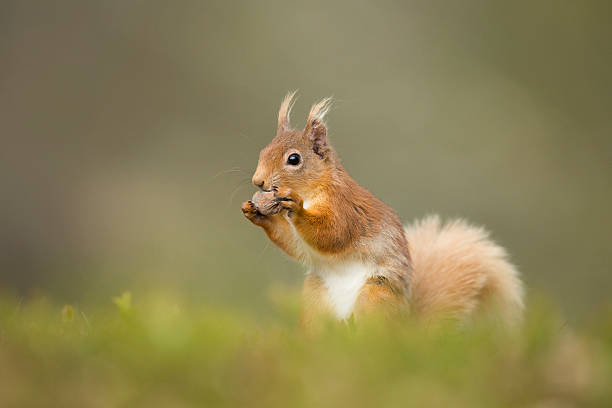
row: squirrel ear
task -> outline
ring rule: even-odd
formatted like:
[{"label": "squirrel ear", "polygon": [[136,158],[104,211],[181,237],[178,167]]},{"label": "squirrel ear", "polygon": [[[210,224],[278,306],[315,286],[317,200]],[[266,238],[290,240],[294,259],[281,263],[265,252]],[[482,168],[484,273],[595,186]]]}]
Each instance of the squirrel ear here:
[{"label": "squirrel ear", "polygon": [[290,121],[290,116],[291,110],[295,101],[295,96],[298,90],[293,90],[295,91],[288,92],[284,98],[281,104],[278,115],[278,127],[277,132],[279,133],[283,131],[291,130]]},{"label": "squirrel ear", "polygon": [[312,144],[313,151],[322,158],[324,157],[328,149],[327,138],[327,129],[323,120],[325,116],[330,110],[332,103],[331,97],[328,97],[312,106],[308,118],[305,131],[303,131]]}]

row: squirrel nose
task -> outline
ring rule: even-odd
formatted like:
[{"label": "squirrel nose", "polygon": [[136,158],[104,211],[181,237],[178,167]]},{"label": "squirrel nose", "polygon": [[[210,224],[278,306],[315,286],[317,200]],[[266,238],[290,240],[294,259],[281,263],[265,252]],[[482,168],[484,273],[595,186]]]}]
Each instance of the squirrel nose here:
[{"label": "squirrel nose", "polygon": [[264,180],[256,176],[254,176],[252,180],[252,183],[257,187],[261,189],[263,189],[265,182]]}]

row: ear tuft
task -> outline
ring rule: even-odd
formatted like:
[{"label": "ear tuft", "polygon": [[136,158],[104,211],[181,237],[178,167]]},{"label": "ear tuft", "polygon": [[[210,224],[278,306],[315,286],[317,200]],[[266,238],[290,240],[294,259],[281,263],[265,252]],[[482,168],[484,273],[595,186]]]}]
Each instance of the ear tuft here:
[{"label": "ear tuft", "polygon": [[278,131],[286,130],[290,130],[290,114],[296,99],[295,96],[298,90],[294,90],[287,93],[282,102],[279,110],[278,117]]},{"label": "ear tuft", "polygon": [[312,106],[307,121],[305,132],[312,144],[313,151],[322,158],[324,157],[328,149],[327,138],[327,130],[324,121],[325,116],[329,111],[332,105],[332,98],[328,97]]},{"label": "ear tuft", "polygon": [[310,112],[308,116],[307,127],[312,126],[314,122],[318,122],[322,123],[325,117],[331,108],[333,102],[332,97],[327,97],[312,106]]}]

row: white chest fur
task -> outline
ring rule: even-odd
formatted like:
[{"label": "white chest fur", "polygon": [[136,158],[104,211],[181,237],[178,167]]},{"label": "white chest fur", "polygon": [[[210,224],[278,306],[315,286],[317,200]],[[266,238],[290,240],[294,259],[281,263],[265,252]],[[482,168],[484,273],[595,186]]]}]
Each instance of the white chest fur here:
[{"label": "white chest fur", "polygon": [[319,269],[316,273],[321,278],[327,291],[328,301],[335,316],[341,320],[349,318],[352,313],[355,302],[359,294],[360,290],[367,280],[374,275],[374,268],[366,264],[357,262],[350,262]]},{"label": "white chest fur", "polygon": [[[307,245],[302,239],[287,214],[284,214],[292,229],[296,253],[301,261],[309,267],[311,271],[322,279],[327,292],[327,300],[336,318],[343,320],[351,316],[355,302],[359,294],[360,290],[368,279],[376,275],[376,269],[373,265],[356,261],[332,262],[323,255],[319,254]],[[303,205],[306,209],[307,202]]]}]

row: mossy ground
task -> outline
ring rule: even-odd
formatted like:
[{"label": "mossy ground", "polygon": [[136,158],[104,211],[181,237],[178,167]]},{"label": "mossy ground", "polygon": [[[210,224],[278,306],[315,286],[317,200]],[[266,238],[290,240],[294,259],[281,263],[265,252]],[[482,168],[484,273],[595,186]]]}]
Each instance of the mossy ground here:
[{"label": "mossy ground", "polygon": [[198,406],[241,407],[427,407],[575,407],[612,405],[612,321],[610,314],[602,315],[598,324],[589,329],[570,328],[549,308],[532,305],[522,330],[512,335],[487,325],[475,325],[465,328],[426,327],[408,322],[397,327],[368,322],[351,327],[334,324],[315,337],[307,337],[296,330],[295,302],[278,301],[281,313],[274,319],[255,318],[247,313],[189,303],[171,295],[140,297],[126,294],[97,307],[80,308],[53,303],[43,298],[26,300],[5,296],[0,303],[0,407],[107,407],[111,406],[184,407]]}]

